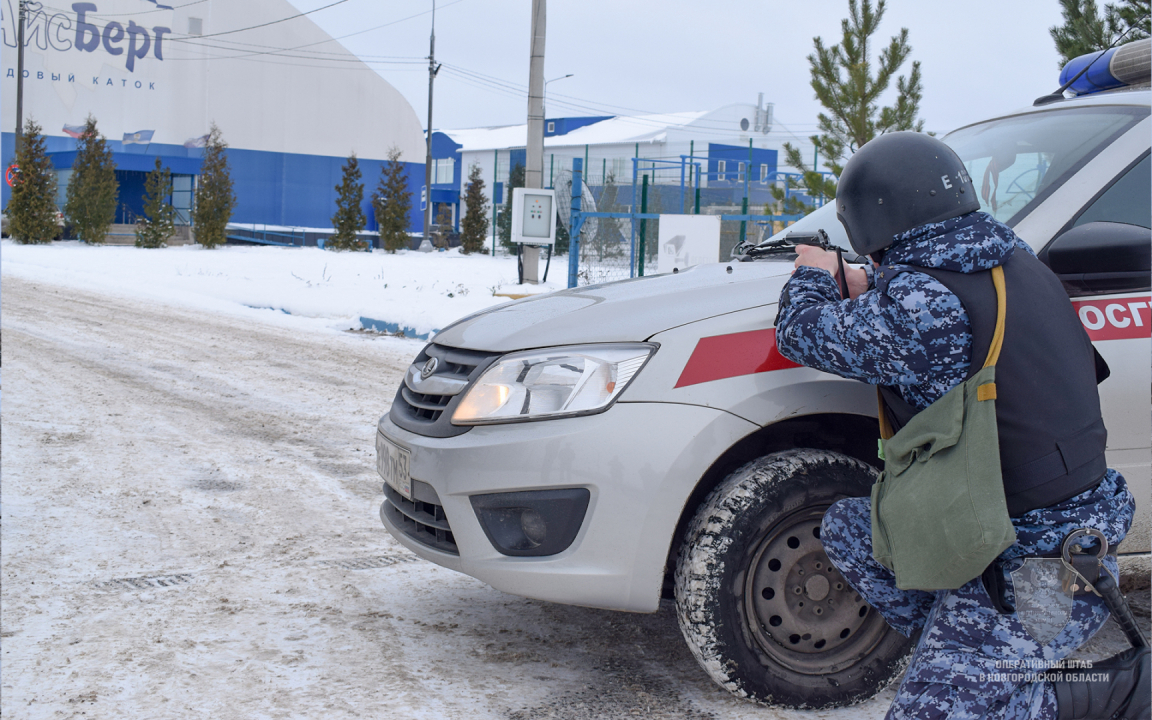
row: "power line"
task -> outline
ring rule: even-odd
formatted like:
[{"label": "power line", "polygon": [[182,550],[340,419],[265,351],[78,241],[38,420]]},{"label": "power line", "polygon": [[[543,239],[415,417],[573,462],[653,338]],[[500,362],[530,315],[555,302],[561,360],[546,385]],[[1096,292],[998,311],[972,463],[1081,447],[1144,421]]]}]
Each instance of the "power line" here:
[{"label": "power line", "polygon": [[[226,59],[230,57],[240,58],[251,55],[259,55],[276,54],[286,51],[294,51],[351,37],[405,22],[431,13],[431,11],[424,11],[409,16],[337,37],[331,37],[325,40],[309,43],[288,48],[276,48],[272,46],[264,46],[236,41],[222,41],[231,42],[240,45],[248,45],[252,47],[258,47],[271,48],[266,50],[240,54],[232,56],[222,56],[221,59]],[[204,36],[185,36],[178,38],[174,38],[174,41],[194,45],[201,44],[195,41]],[[440,11],[465,0],[455,0],[440,7]]]},{"label": "power line", "polygon": [[[680,113],[659,113],[651,111],[599,102],[554,92],[550,97],[567,99],[554,100],[553,104],[564,106],[574,110],[615,115],[620,115],[619,110],[626,110],[644,115],[675,115]],[[494,88],[519,97],[526,97],[527,91],[524,86],[445,63],[444,67],[454,74],[469,77]],[[645,125],[655,128],[680,127],[687,127],[688,123],[669,123],[654,119],[633,116],[624,116],[634,124]],[[706,128],[720,131],[712,134],[731,134],[729,124],[707,121],[690,123],[694,129]]]},{"label": "power line", "polygon": [[[205,35],[193,36],[185,36],[188,37],[195,37],[200,39],[214,37],[231,34],[269,26],[295,19],[348,2],[348,0],[336,0],[336,1],[322,7],[277,20],[242,28]],[[178,40],[182,38],[171,38],[174,40]]]}]

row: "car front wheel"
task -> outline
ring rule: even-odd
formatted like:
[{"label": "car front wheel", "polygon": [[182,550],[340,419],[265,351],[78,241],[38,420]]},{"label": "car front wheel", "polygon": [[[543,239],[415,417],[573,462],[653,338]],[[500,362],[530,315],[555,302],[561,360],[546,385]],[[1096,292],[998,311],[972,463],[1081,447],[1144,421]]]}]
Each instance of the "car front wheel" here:
[{"label": "car front wheel", "polygon": [[772,705],[814,709],[844,705],[866,699],[882,689],[902,670],[914,642],[895,631],[856,593],[827,558],[820,541],[820,523],[825,510],[839,498],[868,495],[876,473],[869,465],[843,454],[819,450],[793,450],[759,457],[728,476],[706,499],[691,523],[677,563],[675,590],[678,619],[688,646],[712,679],[736,695]]}]

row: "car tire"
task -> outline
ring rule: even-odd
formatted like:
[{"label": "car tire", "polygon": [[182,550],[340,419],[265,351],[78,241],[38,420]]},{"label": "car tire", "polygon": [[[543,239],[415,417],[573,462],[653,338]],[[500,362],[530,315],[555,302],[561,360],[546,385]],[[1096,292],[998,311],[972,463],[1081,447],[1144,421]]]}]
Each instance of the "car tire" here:
[{"label": "car tire", "polygon": [[914,641],[891,629],[877,611],[870,608],[829,562],[819,541],[820,522],[825,510],[837,499],[868,495],[877,473],[871,466],[841,453],[803,449],[770,454],[752,461],[729,475],[705,500],[690,523],[678,560],[675,579],[676,608],[681,630],[694,656],[714,681],[736,695],[774,706],[815,709],[845,705],[867,699],[888,685],[904,668]]}]

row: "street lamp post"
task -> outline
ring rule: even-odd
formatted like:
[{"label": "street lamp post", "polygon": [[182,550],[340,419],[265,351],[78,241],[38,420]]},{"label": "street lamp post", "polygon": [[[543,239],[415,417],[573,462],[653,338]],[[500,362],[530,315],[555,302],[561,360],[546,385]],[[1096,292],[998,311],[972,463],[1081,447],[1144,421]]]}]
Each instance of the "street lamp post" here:
[{"label": "street lamp post", "polygon": [[18,19],[18,36],[17,40],[18,52],[16,112],[16,125],[14,142],[15,150],[18,154],[22,145],[23,123],[23,85],[25,38],[25,29],[26,11],[25,0],[19,0]]}]

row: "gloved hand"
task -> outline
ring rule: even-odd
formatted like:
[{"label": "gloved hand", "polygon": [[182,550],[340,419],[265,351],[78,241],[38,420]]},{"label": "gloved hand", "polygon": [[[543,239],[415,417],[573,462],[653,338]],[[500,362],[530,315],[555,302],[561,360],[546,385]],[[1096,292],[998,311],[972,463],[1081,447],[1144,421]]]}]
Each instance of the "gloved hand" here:
[{"label": "gloved hand", "polygon": [[[797,256],[794,267],[809,266],[827,270],[835,280],[838,276],[840,267],[836,253],[813,246],[801,245],[796,248]],[[862,268],[845,265],[845,276],[850,298],[856,298],[868,289],[868,279],[867,274]]]}]

